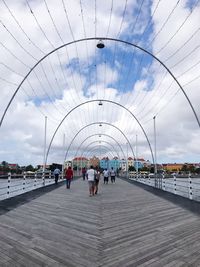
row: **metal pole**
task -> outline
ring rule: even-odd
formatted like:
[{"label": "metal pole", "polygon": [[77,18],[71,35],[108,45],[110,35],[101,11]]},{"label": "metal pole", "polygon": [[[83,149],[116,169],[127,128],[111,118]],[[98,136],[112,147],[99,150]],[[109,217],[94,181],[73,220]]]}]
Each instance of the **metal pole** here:
[{"label": "metal pole", "polygon": [[157,151],[156,142],[156,121],[155,120],[156,116],[153,117],[154,121],[154,173],[156,177],[157,175],[157,152],[156,149]]},{"label": "metal pole", "polygon": [[156,116],[153,117],[154,123],[154,169],[155,183],[155,187],[158,187],[157,172],[157,161],[156,157],[157,159],[156,154],[156,120],[155,122]]},{"label": "metal pole", "polygon": [[[63,151],[65,155],[65,134],[63,134]],[[65,162],[64,160],[62,167],[62,180],[64,177],[64,168]]]},{"label": "metal pole", "polygon": [[45,116],[45,124],[44,139],[44,148],[43,163],[43,185],[45,185],[45,176],[46,162],[46,139],[47,125],[47,116]]},{"label": "metal pole", "polygon": [[136,179],[138,179],[138,157],[137,152],[138,154],[137,147],[137,133],[136,135]]},{"label": "metal pole", "polygon": [[128,143],[126,143],[127,147],[127,154],[126,157],[127,155],[126,168],[126,177],[128,180]]}]

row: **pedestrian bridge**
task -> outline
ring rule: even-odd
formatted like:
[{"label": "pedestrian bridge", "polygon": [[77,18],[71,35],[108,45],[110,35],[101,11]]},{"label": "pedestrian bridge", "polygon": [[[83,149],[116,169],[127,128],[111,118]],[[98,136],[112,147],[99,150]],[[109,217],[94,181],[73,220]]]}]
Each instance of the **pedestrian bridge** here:
[{"label": "pedestrian bridge", "polygon": [[73,182],[70,190],[66,190],[65,185],[52,185],[46,188],[39,189],[13,199],[4,200],[0,204],[0,266],[57,266],[78,267],[89,266],[93,267],[102,266],[109,267],[148,266],[200,266],[199,241],[200,235],[199,204],[187,199],[164,192],[160,193],[157,189],[119,179],[113,184],[104,185],[101,180],[98,196],[88,197],[88,186],[86,181],[79,179]]}]

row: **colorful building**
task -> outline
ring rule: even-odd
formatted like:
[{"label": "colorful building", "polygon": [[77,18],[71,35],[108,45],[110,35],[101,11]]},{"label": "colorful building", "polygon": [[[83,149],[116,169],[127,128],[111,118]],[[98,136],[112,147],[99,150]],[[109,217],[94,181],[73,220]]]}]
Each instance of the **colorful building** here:
[{"label": "colorful building", "polygon": [[94,168],[99,167],[100,163],[100,161],[98,157],[94,156],[93,157],[89,159],[89,166],[91,166],[91,164]]},{"label": "colorful building", "polygon": [[176,164],[178,163],[168,163],[166,164],[162,164],[164,170],[167,171],[172,171],[170,172],[176,171],[180,171],[182,168],[184,164],[180,163]]},{"label": "colorful building", "polygon": [[123,172],[127,171],[127,160],[123,159],[121,159],[119,165],[120,163],[120,167],[122,171]]},{"label": "colorful building", "polygon": [[120,160],[116,157],[113,158],[113,159],[109,161],[109,169],[113,168],[115,171],[119,170],[120,166]]},{"label": "colorful building", "polygon": [[128,157],[128,167],[134,166],[134,159],[132,157]]},{"label": "colorful building", "polygon": [[73,168],[75,168],[82,169],[80,168],[86,167],[87,169],[89,161],[87,158],[83,157],[77,157],[72,160],[72,164]]},{"label": "colorful building", "polygon": [[101,159],[100,162],[100,168],[105,169],[109,169],[109,161],[110,161],[108,157],[105,157]]}]

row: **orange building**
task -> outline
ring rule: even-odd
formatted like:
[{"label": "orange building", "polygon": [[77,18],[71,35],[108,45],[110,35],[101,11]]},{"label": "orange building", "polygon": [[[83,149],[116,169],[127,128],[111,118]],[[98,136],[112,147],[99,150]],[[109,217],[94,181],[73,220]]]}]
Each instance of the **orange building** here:
[{"label": "orange building", "polygon": [[90,158],[89,163],[90,167],[92,165],[94,168],[99,167],[100,163],[100,161],[98,157],[94,156],[92,157],[94,158]]}]

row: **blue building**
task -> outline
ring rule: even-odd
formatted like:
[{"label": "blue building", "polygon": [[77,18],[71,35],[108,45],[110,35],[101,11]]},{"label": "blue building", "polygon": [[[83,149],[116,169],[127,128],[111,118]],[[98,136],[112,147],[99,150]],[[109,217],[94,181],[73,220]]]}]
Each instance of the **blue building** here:
[{"label": "blue building", "polygon": [[144,159],[136,159],[138,160],[134,160],[134,166],[136,170],[137,168],[140,169],[144,167],[144,161],[145,163]]},{"label": "blue building", "polygon": [[119,171],[120,165],[120,160],[116,157],[113,158],[113,159],[109,161],[109,168],[110,170],[113,166],[113,168],[116,172],[117,168]]},{"label": "blue building", "polygon": [[101,159],[100,162],[100,168],[105,169],[109,169],[109,161],[110,161],[108,157],[105,157]]},{"label": "blue building", "polygon": [[119,171],[120,165],[120,160],[116,157],[115,157],[112,159],[110,161],[108,157],[105,157],[101,159],[100,162],[100,166],[102,169],[106,169],[110,170],[113,166],[113,168],[116,172],[118,168]]}]

